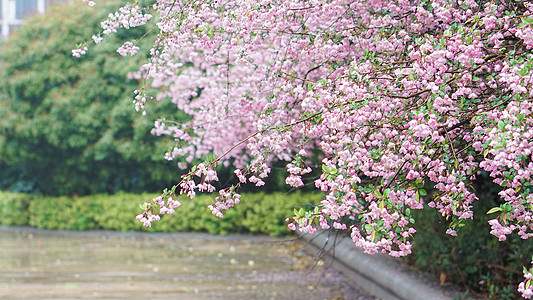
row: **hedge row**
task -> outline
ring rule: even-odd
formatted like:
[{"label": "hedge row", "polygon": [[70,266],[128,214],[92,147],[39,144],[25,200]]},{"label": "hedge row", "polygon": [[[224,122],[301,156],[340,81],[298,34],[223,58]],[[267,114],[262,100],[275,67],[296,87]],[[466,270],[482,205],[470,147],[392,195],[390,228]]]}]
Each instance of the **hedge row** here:
[{"label": "hedge row", "polygon": [[244,195],[240,204],[225,213],[225,218],[221,219],[212,215],[207,207],[213,200],[213,196],[201,195],[192,200],[185,198],[180,199],[182,206],[172,215],[164,215],[160,221],[154,223],[152,228],[143,227],[139,221],[135,220],[135,216],[141,212],[139,205],[155,196],[151,194],[136,194],[120,193],[113,195],[96,195],[80,197],[52,197],[34,196],[26,194],[4,192],[0,191],[0,225],[27,225],[45,229],[74,230],[101,229],[124,231],[136,231],[140,230],[170,232],[206,232],[214,234],[243,233],[259,233],[279,236],[291,233],[284,220],[293,209],[319,202],[321,195],[317,194],[304,194],[298,193],[286,194],[276,193],[267,195],[262,193]]}]

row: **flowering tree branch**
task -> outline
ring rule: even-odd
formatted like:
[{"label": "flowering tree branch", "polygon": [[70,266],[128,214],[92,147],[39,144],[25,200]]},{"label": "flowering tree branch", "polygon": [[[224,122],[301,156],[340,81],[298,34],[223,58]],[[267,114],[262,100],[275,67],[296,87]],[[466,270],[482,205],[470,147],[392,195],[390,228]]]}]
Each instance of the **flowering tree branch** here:
[{"label": "flowering tree branch", "polygon": [[[525,239],[533,236],[532,156],[533,146],[533,6],[527,2],[507,1],[400,1],[296,0],[178,1],[156,0],[150,11],[127,4],[102,23],[103,31],[93,39],[96,44],[103,36],[119,29],[143,25],[155,14],[158,36],[150,53],[153,57],[134,76],[147,79],[158,91],[157,100],[167,99],[191,117],[186,125],[156,122],[152,133],[174,137],[176,146],[166,154],[167,160],[182,156],[190,163],[195,159],[216,158],[192,167],[181,182],[146,205],[138,217],[147,227],[163,213],[172,213],[177,206],[176,192],[194,197],[196,192],[216,191],[211,182],[217,181],[216,164],[233,164],[240,184],[221,189],[210,208],[216,216],[240,202],[239,185],[248,181],[260,187],[270,172],[271,162],[278,160],[287,162],[287,184],[293,187],[304,186],[302,175],[311,172],[312,162],[321,161],[321,175],[314,183],[326,195],[321,203],[310,211],[296,210],[288,222],[291,228],[313,233],[318,228],[348,230],[355,244],[369,253],[383,252],[397,257],[411,253],[410,237],[415,233],[411,211],[429,205],[450,222],[449,234],[454,235],[465,219],[472,218],[472,205],[478,199],[470,184],[478,172],[487,172],[502,189],[500,194],[503,204],[488,211],[496,217],[489,222],[491,233],[503,241],[513,231]],[[532,296],[531,271],[524,270],[526,280],[518,287],[524,297]],[[117,50],[121,55],[134,54],[139,50],[132,40]],[[135,101],[137,110],[144,110],[149,98],[140,90]],[[437,192],[429,198],[424,188],[430,184]],[[73,55],[80,56],[89,50],[83,44]]]}]

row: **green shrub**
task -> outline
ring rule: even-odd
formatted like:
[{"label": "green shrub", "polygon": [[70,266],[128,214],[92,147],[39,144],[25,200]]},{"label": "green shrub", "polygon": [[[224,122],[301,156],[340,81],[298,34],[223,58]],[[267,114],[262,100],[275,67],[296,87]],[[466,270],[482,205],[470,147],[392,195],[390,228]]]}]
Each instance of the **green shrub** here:
[{"label": "green shrub", "polygon": [[90,200],[86,198],[54,197],[35,197],[31,202],[29,208],[29,221],[28,225],[34,226],[38,228],[48,229],[71,230],[76,230],[97,229],[99,227],[94,217],[93,206]]},{"label": "green shrub", "polygon": [[29,207],[30,203],[34,197],[30,195],[26,194],[18,193],[11,193],[0,191],[0,225],[27,225],[29,221]]},{"label": "green shrub", "polygon": [[185,197],[178,198],[182,204],[173,215],[163,215],[161,221],[153,223],[153,227],[149,228],[144,227],[134,217],[141,212],[139,205],[156,196],[155,194],[136,194],[120,193],[113,195],[100,194],[81,197],[54,197],[32,196],[3,192],[0,196],[0,204],[3,204],[0,217],[4,220],[2,225],[28,225],[44,229],[74,230],[103,229],[122,231],[134,231],[193,232],[206,232],[214,234],[245,233],[254,233],[269,234],[275,236],[285,235],[291,232],[284,221],[292,209],[318,202],[320,198],[320,194],[304,194],[300,193],[286,194],[277,193],[269,194],[260,193],[243,195],[241,203],[234,208],[224,212],[225,217],[221,219],[211,214],[207,206],[213,202],[214,196],[208,195],[200,195],[192,200]]},{"label": "green shrub", "polygon": [[82,198],[95,204],[91,213],[94,214],[94,218],[99,228],[111,230],[124,231],[142,230],[143,226],[135,217],[140,211],[139,204],[155,196],[154,195],[144,194],[139,195],[135,194],[121,193],[113,195],[108,195],[102,194],[83,197]]},{"label": "green shrub", "polygon": [[274,236],[288,235],[291,231],[287,226],[285,220],[290,212],[295,208],[316,204],[320,202],[322,194],[303,194],[299,192],[288,194],[273,194],[269,195],[263,194],[251,194],[243,201],[242,206],[243,225],[251,232],[263,233],[267,233]]}]

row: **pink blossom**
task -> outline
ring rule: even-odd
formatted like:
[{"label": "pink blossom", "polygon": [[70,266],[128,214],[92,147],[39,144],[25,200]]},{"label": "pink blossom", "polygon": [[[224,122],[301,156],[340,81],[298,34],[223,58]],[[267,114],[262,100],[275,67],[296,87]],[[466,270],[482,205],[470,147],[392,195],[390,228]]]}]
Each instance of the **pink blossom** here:
[{"label": "pink blossom", "polygon": [[457,232],[454,230],[450,228],[448,230],[447,228],[446,234],[448,234],[452,236],[457,236]]},{"label": "pink blossom", "polygon": [[72,50],[72,54],[74,57],[78,57],[79,58],[83,55],[85,55],[87,50],[88,50],[87,46],[85,46],[83,47],[78,49],[74,49]]},{"label": "pink blossom", "polygon": [[91,5],[91,7],[96,5],[97,4],[93,1],[87,0],[83,0],[83,2],[87,3],[90,7]]},{"label": "pink blossom", "polygon": [[129,54],[132,56],[136,54],[139,49],[139,47],[134,45],[133,43],[128,41],[129,42],[125,42],[122,46],[117,49],[117,52],[122,56],[126,56]]}]

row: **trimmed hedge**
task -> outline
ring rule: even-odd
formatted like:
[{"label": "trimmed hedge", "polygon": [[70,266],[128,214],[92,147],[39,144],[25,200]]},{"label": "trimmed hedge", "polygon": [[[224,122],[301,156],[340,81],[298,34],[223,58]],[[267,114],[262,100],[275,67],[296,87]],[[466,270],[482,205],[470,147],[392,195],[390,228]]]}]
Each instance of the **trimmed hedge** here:
[{"label": "trimmed hedge", "polygon": [[29,208],[30,204],[34,199],[36,197],[28,194],[18,193],[9,193],[0,191],[0,225],[29,225]]},{"label": "trimmed hedge", "polygon": [[184,197],[180,198],[182,205],[173,215],[163,215],[161,221],[153,223],[153,227],[149,228],[143,227],[139,221],[135,220],[135,216],[141,212],[139,205],[154,197],[154,194],[136,194],[120,193],[113,195],[102,194],[82,197],[47,197],[5,192],[0,192],[0,225],[28,225],[43,229],[76,230],[101,229],[124,231],[202,232],[217,234],[240,233],[259,233],[277,236],[285,235],[291,232],[284,220],[292,209],[320,202],[321,194],[304,194],[300,193],[284,194],[279,193],[269,194],[260,193],[243,195],[241,203],[234,208],[225,212],[225,217],[221,219],[211,214],[207,206],[213,202],[213,196],[201,195],[192,200]]}]

